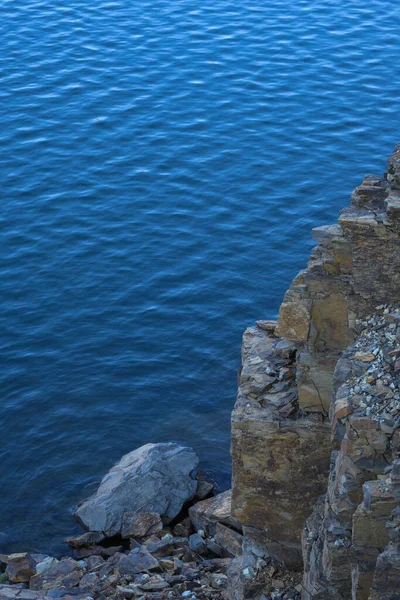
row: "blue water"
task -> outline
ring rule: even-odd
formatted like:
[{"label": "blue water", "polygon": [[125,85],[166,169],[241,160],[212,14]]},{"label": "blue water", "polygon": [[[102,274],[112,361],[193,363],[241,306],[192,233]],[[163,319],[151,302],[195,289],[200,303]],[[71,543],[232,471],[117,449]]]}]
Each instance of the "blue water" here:
[{"label": "blue water", "polygon": [[400,141],[399,121],[400,72],[398,68],[400,11],[395,2],[352,0],[241,0],[85,0],[68,1],[0,0],[0,138],[1,142],[0,411],[0,550],[9,552],[24,549],[62,553],[62,539],[76,530],[71,514],[74,504],[94,489],[102,475],[124,453],[146,442],[176,440],[195,446],[203,465],[223,489],[230,485],[229,420],[235,397],[242,330],[257,319],[275,317],[284,292],[296,272],[304,266],[311,247],[310,227],[334,221],[365,172],[381,173],[394,144]]}]

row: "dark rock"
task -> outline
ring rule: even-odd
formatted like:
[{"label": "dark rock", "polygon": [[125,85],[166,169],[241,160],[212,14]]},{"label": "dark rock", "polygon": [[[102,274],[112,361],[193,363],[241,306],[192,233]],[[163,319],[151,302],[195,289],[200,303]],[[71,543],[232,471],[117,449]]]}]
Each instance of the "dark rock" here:
[{"label": "dark rock", "polygon": [[198,480],[198,484],[195,496],[194,497],[194,501],[197,502],[205,499],[210,497],[212,494],[215,486],[213,483],[203,480]]},{"label": "dark rock", "polygon": [[81,547],[74,550],[74,557],[78,560],[84,559],[90,556],[98,556],[102,555],[102,554],[105,549],[103,546],[93,545],[94,546],[85,547]]},{"label": "dark rock", "polygon": [[207,552],[207,546],[203,538],[201,537],[196,533],[190,536],[188,542],[190,550],[198,554],[203,554]]},{"label": "dark rock", "polygon": [[104,562],[105,562],[103,558],[99,556],[89,556],[86,560],[88,570],[91,572],[99,570],[104,564]]},{"label": "dark rock", "polygon": [[190,534],[192,530],[192,524],[189,516],[182,521],[176,525],[175,526],[172,531],[175,536],[182,537],[188,537]]}]

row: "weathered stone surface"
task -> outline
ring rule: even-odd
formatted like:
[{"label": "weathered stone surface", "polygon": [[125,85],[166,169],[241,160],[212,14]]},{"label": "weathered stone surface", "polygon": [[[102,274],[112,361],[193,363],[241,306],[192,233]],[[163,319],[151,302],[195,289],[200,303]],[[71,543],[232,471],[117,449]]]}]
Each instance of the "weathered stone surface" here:
[{"label": "weathered stone surface", "polygon": [[155,512],[125,512],[122,519],[121,532],[122,538],[126,538],[135,537],[139,538],[154,534],[162,531],[163,525],[160,515]]},{"label": "weathered stone surface", "polygon": [[218,495],[200,502],[189,509],[189,516],[196,530],[201,530],[205,531],[207,535],[215,536],[216,524],[220,522],[235,528],[240,529],[240,525],[231,513],[231,489]]},{"label": "weathered stone surface", "polygon": [[[69,558],[58,561],[45,555],[31,555],[36,563],[36,574],[30,578],[30,590],[25,583],[10,585],[0,585],[0,599],[15,600],[40,600],[61,598],[65,600],[121,600],[125,598],[142,598],[142,600],[166,600],[170,598],[194,597],[198,600],[227,600],[227,581],[226,570],[230,562],[228,558],[212,558],[216,553],[219,557],[225,553],[212,538],[207,538],[203,532],[192,536],[190,540],[167,533],[160,540],[157,535],[145,539],[143,547],[132,539],[136,546],[130,552],[122,547],[103,547],[103,552],[106,557],[92,556],[85,560],[75,561]],[[76,551],[92,550],[95,546],[80,546],[81,542],[89,543],[99,538],[95,536],[87,536],[81,540],[74,540]],[[153,554],[168,554],[168,557],[157,560]],[[9,561],[16,564],[22,558],[13,556]],[[2,571],[7,563],[0,559]],[[8,561],[8,556],[1,556]]]},{"label": "weathered stone surface", "polygon": [[201,537],[196,533],[190,536],[188,541],[189,545],[189,547],[192,551],[197,553],[200,554],[205,554],[207,550],[207,546],[206,543],[202,537]]},{"label": "weathered stone surface", "polygon": [[198,459],[193,449],[172,443],[148,444],[124,456],[118,464],[112,468],[102,481],[96,493],[81,503],[74,514],[78,522],[88,531],[102,531],[109,535],[114,535],[120,531],[124,513],[145,511],[159,513],[165,522],[169,522],[179,513],[184,503],[193,497],[197,487],[194,472],[198,464]]},{"label": "weathered stone surface", "polygon": [[30,590],[22,589],[14,585],[0,584],[0,600],[44,600],[48,597],[39,592],[34,592]]},{"label": "weathered stone surface", "polygon": [[203,500],[212,496],[213,491],[215,487],[214,483],[212,483],[203,479],[199,479],[199,477],[196,478],[198,482],[196,492],[193,500],[196,502]]},{"label": "weathered stone surface", "polygon": [[333,388],[333,373],[336,360],[326,356],[317,356],[309,351],[304,349],[298,353],[296,377],[299,401],[299,408],[309,413],[318,412],[328,416],[331,403]]},{"label": "weathered stone surface", "polygon": [[36,562],[31,554],[27,553],[16,553],[8,555],[0,555],[0,559],[2,562],[7,564],[6,573],[7,578],[13,583],[29,582],[30,577],[36,573]]},{"label": "weathered stone surface", "polygon": [[295,302],[285,302],[281,305],[278,323],[276,330],[276,335],[298,342],[306,342],[308,338],[310,323],[312,303],[310,300],[298,300]]},{"label": "weathered stone surface", "polygon": [[400,596],[400,549],[399,544],[391,542],[382,553],[378,557],[369,600],[397,600]]},{"label": "weathered stone surface", "polygon": [[104,534],[100,531],[92,531],[84,533],[78,536],[70,537],[65,539],[65,542],[73,548],[87,547],[93,545],[101,543],[105,538]]},{"label": "weathered stone surface", "polygon": [[238,556],[242,553],[242,549],[243,537],[240,533],[226,526],[221,523],[217,523],[216,526],[215,538],[215,542],[232,557]]},{"label": "weathered stone surface", "polygon": [[[313,233],[319,245],[312,251],[308,268],[298,274],[283,299],[276,330],[246,330],[243,343],[243,365],[237,401],[232,417],[232,447],[233,469],[232,511],[244,527],[243,560],[250,570],[244,578],[240,575],[237,586],[241,593],[232,592],[234,599],[254,596],[260,577],[248,540],[259,536],[258,551],[265,550],[293,565],[293,558],[288,559],[306,515],[306,497],[310,508],[316,501],[309,487],[317,479],[319,493],[327,492],[310,517],[302,537],[305,567],[303,600],[367,600],[378,554],[388,539],[386,522],[400,492],[382,491],[383,479],[400,449],[400,333],[397,305],[400,287],[400,144],[390,159],[386,177],[367,176],[353,194],[351,207],[343,210],[338,225],[316,228]],[[291,366],[293,374],[290,384],[279,378],[276,364],[278,341],[277,335],[295,343],[296,363]],[[392,539],[392,547],[378,559],[373,587],[375,598],[384,598],[383,575],[389,556],[397,563],[395,543]],[[388,589],[394,590],[395,571]],[[328,456],[334,449],[330,468]],[[328,414],[332,422],[332,429],[327,422]]]},{"label": "weathered stone surface", "polygon": [[132,549],[127,555],[123,554],[119,556],[118,560],[115,567],[116,572],[121,576],[149,571],[159,570],[159,565],[157,559],[153,557],[145,547]]},{"label": "weathered stone surface", "polygon": [[178,537],[187,537],[191,534],[192,530],[192,523],[190,517],[188,517],[176,525],[175,526],[172,531],[173,534]]},{"label": "weathered stone surface", "polygon": [[352,407],[349,398],[344,397],[346,398],[338,398],[333,404],[334,412],[337,419],[343,419],[348,416],[352,413]]},{"label": "weathered stone surface", "polygon": [[5,572],[6,577],[10,582],[15,584],[20,583],[28,583],[30,579],[33,575],[43,573],[58,562],[57,560],[44,554],[24,553],[14,553],[16,554],[4,555],[0,555],[0,561],[5,565],[7,565]]},{"label": "weathered stone surface", "polygon": [[[295,357],[291,353],[284,359],[275,348],[281,343],[279,339],[258,328],[250,328],[244,333],[243,346],[243,364],[237,401],[232,416],[232,444],[231,449],[233,465],[232,513],[243,526],[259,528],[268,532],[267,549],[290,567],[301,568],[300,536],[304,523],[316,498],[325,491],[330,458],[330,425],[320,414],[307,417],[299,411],[295,378]],[[267,370],[274,381],[267,389],[255,392],[253,380]]]}]

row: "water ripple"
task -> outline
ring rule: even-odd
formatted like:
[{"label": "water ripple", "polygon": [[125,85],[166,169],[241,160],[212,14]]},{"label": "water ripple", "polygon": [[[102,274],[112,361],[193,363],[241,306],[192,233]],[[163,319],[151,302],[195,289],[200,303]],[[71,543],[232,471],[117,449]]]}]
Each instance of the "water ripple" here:
[{"label": "water ripple", "polygon": [[288,3],[222,0],[155,0],[69,2],[67,7],[56,2],[5,0],[1,6],[0,91],[0,138],[2,146],[1,276],[0,315],[2,360],[0,378],[3,393],[0,410],[2,505],[0,515],[0,544],[5,552],[30,548],[50,552],[66,552],[61,540],[73,530],[70,513],[75,502],[92,490],[105,470],[123,453],[145,442],[176,439],[195,446],[204,465],[214,474],[222,488],[229,486],[229,414],[233,404],[242,330],[257,318],[275,316],[285,289],[310,252],[310,227],[333,221],[364,173],[384,171],[384,158],[399,139],[398,9],[379,0],[342,2],[297,0]]}]

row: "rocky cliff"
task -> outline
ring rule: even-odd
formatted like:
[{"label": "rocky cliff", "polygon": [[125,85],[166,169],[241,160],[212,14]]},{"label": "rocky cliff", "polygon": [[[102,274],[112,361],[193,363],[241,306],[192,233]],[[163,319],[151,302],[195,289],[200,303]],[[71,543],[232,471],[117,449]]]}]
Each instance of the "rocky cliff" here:
[{"label": "rocky cliff", "polygon": [[266,566],[272,558],[293,570],[304,570],[302,599],[369,600],[400,598],[400,541],[399,537],[400,465],[398,460],[400,446],[400,144],[388,161],[388,169],[383,177],[367,176],[351,197],[351,205],[342,211],[338,224],[315,228],[312,232],[317,245],[312,252],[308,267],[297,275],[284,298],[277,322],[261,321],[246,330],[243,338],[242,363],[237,401],[232,416],[232,450],[233,470],[232,513],[244,528],[243,556],[236,559],[232,574],[232,598],[260,598],[266,594]]}]

